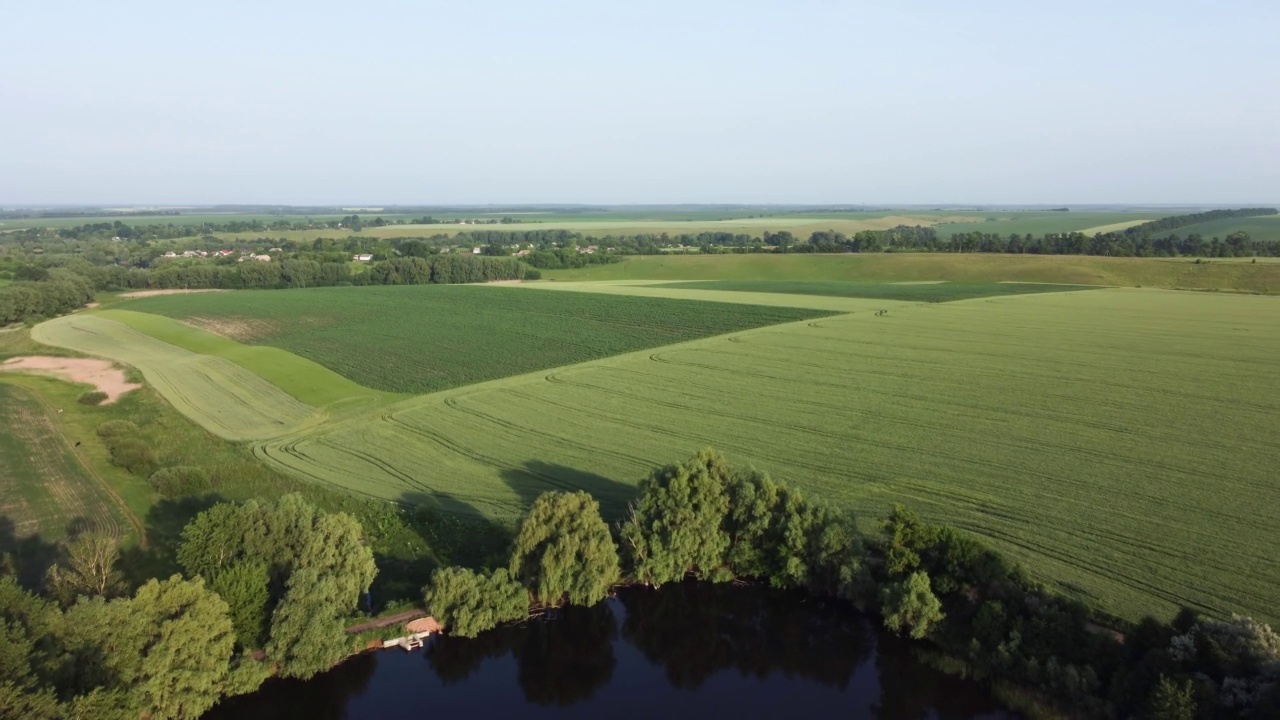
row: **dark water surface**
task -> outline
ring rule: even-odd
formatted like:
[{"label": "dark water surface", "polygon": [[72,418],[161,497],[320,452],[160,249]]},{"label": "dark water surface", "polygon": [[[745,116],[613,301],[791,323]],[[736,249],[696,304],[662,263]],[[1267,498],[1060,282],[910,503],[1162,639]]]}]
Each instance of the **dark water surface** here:
[{"label": "dark water surface", "polygon": [[354,720],[464,717],[646,718],[650,720],[777,717],[782,718],[1010,718],[975,684],[945,675],[916,661],[910,646],[881,632],[845,604],[752,587],[717,586],[688,583],[655,591],[637,588],[621,590],[617,598],[590,609],[570,608],[553,619],[492,631],[476,639],[434,638],[425,649],[409,653],[396,649],[360,655],[309,681],[272,680],[256,693],[226,701],[205,716],[205,720]]}]

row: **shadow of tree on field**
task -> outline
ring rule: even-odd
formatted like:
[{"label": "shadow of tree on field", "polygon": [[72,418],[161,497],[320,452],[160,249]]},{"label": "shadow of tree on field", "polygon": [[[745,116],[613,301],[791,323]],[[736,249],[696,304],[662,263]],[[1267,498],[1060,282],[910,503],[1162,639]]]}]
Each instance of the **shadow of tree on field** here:
[{"label": "shadow of tree on field", "polygon": [[12,519],[6,516],[0,516],[0,576],[11,575],[16,578],[20,585],[29,590],[40,591],[47,569],[60,559],[63,550],[58,544],[45,541],[39,534],[19,537],[17,533],[17,526]]},{"label": "shadow of tree on field", "polygon": [[637,495],[637,488],[633,485],[620,482],[599,474],[545,461],[532,459],[524,462],[523,467],[504,470],[501,475],[508,486],[518,494],[524,507],[530,506],[538,496],[547,491],[587,491],[600,503],[602,516],[610,522],[619,518],[624,514],[628,502]]},{"label": "shadow of tree on field", "polygon": [[161,500],[149,510],[145,519],[145,531],[148,544],[146,550],[136,545],[121,553],[120,569],[135,587],[152,578],[167,578],[173,574],[183,572],[176,558],[183,528],[200,513],[225,500],[218,494],[203,495]]},{"label": "shadow of tree on field", "polygon": [[511,528],[486,518],[470,505],[444,493],[406,492],[397,501],[401,520],[430,550],[429,554],[389,551],[376,553],[375,557],[379,570],[372,589],[374,605],[391,599],[420,598],[420,590],[429,581],[432,571],[441,566],[459,565],[476,568],[505,566],[507,549],[512,535]]}]

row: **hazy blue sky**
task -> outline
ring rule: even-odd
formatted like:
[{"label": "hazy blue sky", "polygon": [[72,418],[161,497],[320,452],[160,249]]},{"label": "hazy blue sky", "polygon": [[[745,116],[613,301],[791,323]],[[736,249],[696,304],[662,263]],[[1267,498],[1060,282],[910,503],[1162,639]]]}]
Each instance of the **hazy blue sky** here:
[{"label": "hazy blue sky", "polygon": [[1280,193],[1280,1],[1218,0],[790,2],[512,2],[270,1],[175,2],[0,0],[0,203],[335,203],[692,202],[899,203],[1276,202]]}]

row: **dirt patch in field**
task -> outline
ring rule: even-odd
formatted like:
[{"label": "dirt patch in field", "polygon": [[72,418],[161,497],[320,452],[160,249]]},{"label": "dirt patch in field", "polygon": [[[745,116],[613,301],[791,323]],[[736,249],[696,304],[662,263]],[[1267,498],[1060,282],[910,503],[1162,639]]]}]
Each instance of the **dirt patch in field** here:
[{"label": "dirt patch in field", "polygon": [[[273,323],[263,320],[238,317],[231,317],[213,318],[198,316],[192,316],[182,321],[188,324],[218,335],[238,341],[248,343],[257,339],[274,335],[277,329]],[[303,324],[307,323],[307,318],[295,318],[292,322]]]},{"label": "dirt patch in field", "polygon": [[488,281],[482,284],[489,285],[511,285],[520,284],[524,281],[518,279],[514,280],[510,280]]},{"label": "dirt patch in field", "polygon": [[926,285],[941,284],[947,282],[944,280],[926,280],[922,281],[903,281],[888,283],[895,285]]},{"label": "dirt patch in field", "polygon": [[189,294],[219,292],[227,292],[227,290],[221,289],[160,289],[154,290],[135,291],[126,293],[122,293],[119,297],[124,298],[138,298],[167,295],[176,294]]},{"label": "dirt patch in field", "polygon": [[141,385],[126,381],[124,370],[114,367],[109,361],[90,358],[63,358],[44,356],[22,356],[0,363],[0,371],[18,371],[49,375],[73,382],[93,385],[98,390],[107,394],[107,403],[113,402],[126,393],[141,387]]}]

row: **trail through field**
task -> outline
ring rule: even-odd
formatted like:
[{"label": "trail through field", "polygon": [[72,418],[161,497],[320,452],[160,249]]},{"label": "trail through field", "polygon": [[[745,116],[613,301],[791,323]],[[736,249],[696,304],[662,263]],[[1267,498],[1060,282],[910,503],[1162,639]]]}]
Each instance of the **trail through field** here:
[{"label": "trail through field", "polygon": [[146,541],[141,523],[113,491],[83,463],[53,419],[53,409],[36,396],[10,385],[0,385],[0,428],[5,436],[0,445],[0,488],[7,500],[1,513],[14,521],[20,535],[38,532],[47,540],[57,539],[71,531],[93,530],[118,538],[123,534],[122,518],[128,518],[141,543]]},{"label": "trail through field", "polygon": [[155,290],[146,290],[126,292],[119,295],[120,298],[141,298],[159,296],[185,294],[193,294],[223,292],[228,292],[227,290],[219,289],[157,289]]},{"label": "trail through field", "polygon": [[894,306],[887,315],[865,312],[744,331],[476,385],[404,401],[382,412],[260,445],[260,456],[299,476],[375,497],[440,505],[442,509],[510,519],[546,489],[586,488],[616,517],[636,491],[634,485],[656,465],[677,461],[708,445],[857,512],[865,528],[897,500],[976,533],[1023,561],[1037,576],[1122,617],[1171,616],[1183,604],[1220,615],[1238,612],[1275,622],[1280,570],[1270,559],[1280,537],[1268,499],[1280,495],[1280,449],[1273,441],[1280,400],[1274,360],[1280,353],[1280,306],[1275,298],[1131,290],[1096,290]]}]

